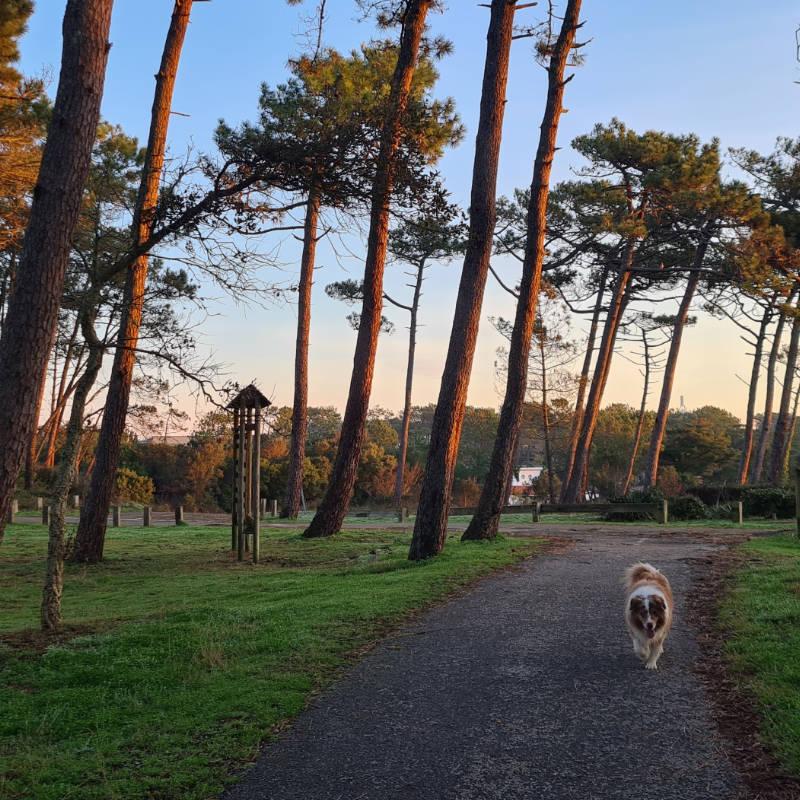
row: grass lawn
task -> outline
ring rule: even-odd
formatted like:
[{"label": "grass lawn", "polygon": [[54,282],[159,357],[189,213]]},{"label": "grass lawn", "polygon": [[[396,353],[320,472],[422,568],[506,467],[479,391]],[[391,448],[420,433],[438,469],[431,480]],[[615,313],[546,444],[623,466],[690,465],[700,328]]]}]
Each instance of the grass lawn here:
[{"label": "grass lawn", "polygon": [[750,559],[736,576],[732,590],[723,603],[722,622],[731,635],[726,647],[735,670],[757,699],[763,717],[763,735],[786,769],[800,777],[800,542],[797,538],[785,536],[750,541],[742,546]]},{"label": "grass lawn", "polygon": [[350,531],[330,540],[302,540],[295,531],[267,530],[262,539],[262,565],[238,564],[227,548],[230,533],[224,528],[110,529],[105,563],[94,567],[68,567],[63,608],[73,635],[46,643],[36,632],[47,537],[43,526],[19,525],[8,527],[0,557],[0,798],[47,800],[141,798],[207,798],[218,793],[232,770],[255,755],[259,743],[275,726],[299,712],[313,691],[331,680],[355,652],[412,611],[441,598],[478,577],[534,553],[537,542],[521,540],[462,544],[452,537],[442,557],[417,565],[406,561],[409,535],[395,532]]}]

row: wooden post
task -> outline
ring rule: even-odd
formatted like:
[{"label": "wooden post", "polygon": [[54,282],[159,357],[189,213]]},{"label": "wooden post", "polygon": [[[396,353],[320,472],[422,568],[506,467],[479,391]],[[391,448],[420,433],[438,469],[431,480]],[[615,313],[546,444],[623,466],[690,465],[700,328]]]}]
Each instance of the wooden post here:
[{"label": "wooden post", "polygon": [[278,517],[278,500],[274,498],[271,502],[271,515],[273,518]]},{"label": "wooden post", "polygon": [[231,550],[237,550],[238,534],[238,525],[237,521],[238,507],[238,489],[239,485],[238,474],[239,467],[238,462],[239,422],[239,409],[233,408],[233,469],[232,480],[233,484],[232,491],[231,532]]},{"label": "wooden post", "polygon": [[537,524],[540,520],[541,512],[541,508],[542,504],[541,501],[535,501],[532,508],[532,522]]},{"label": "wooden post", "polygon": [[244,468],[245,462],[245,432],[246,421],[244,411],[244,400],[242,400],[238,416],[239,429],[237,456],[238,467],[237,474],[237,537],[237,557],[240,562],[244,559],[245,539],[245,508],[244,485],[245,472]]},{"label": "wooden post", "polygon": [[44,506],[43,498],[40,496],[36,498],[37,502],[37,510],[42,510]]},{"label": "wooden post", "polygon": [[76,494],[72,496],[72,507],[75,509],[80,509],[80,496]]},{"label": "wooden post", "polygon": [[12,499],[8,509],[7,514],[6,521],[10,524],[14,524],[16,515],[19,509],[18,500]]},{"label": "wooden post", "polygon": [[407,507],[402,506],[398,510],[398,522],[402,523],[408,521],[408,511],[409,511]]},{"label": "wooden post", "polygon": [[143,506],[143,527],[151,527],[151,506]]},{"label": "wooden post", "polygon": [[50,514],[51,512],[50,505],[44,503],[41,508],[41,521],[44,526],[49,526],[50,522]]},{"label": "wooden post", "polygon": [[669,520],[668,507],[668,500],[664,499],[658,507],[656,513],[656,517],[658,524],[667,524]]},{"label": "wooden post", "polygon": [[176,526],[180,525],[184,523],[184,510],[182,505],[176,505],[174,509],[175,523]]},{"label": "wooden post", "polygon": [[121,523],[121,515],[122,507],[119,505],[113,505],[112,508],[112,527],[120,527]]},{"label": "wooden post", "polygon": [[731,519],[735,524],[742,525],[744,520],[743,519],[743,501],[739,501],[734,503],[731,515]]},{"label": "wooden post", "polygon": [[253,540],[253,563],[257,564],[259,560],[260,550],[260,450],[261,424],[261,408],[255,408],[254,413],[252,456],[252,468],[251,472],[252,486]]},{"label": "wooden post", "polygon": [[267,498],[260,498],[260,507],[261,517],[266,516],[268,507],[268,502]]}]

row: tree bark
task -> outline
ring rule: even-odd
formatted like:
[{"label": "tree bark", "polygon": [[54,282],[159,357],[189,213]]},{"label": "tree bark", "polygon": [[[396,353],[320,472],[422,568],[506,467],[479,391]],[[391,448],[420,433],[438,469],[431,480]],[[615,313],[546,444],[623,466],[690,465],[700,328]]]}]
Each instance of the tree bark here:
[{"label": "tree bark", "polygon": [[573,470],[584,413],[584,403],[597,333],[609,270],[608,266],[605,266],[601,274],[597,295],[587,339],[586,351],[579,378],[575,409],[572,422],[570,440],[566,465],[563,477],[561,497],[561,501],[564,502],[563,495]]},{"label": "tree bark", "polygon": [[372,188],[370,222],[363,288],[364,293],[350,386],[338,447],[329,485],[314,517],[303,535],[307,537],[329,536],[339,531],[348,507],[356,480],[370,398],[378,339],[382,321],[383,279],[388,240],[389,210],[396,169],[396,156],[402,132],[402,127],[426,19],[432,0],[408,0],[404,17],[397,63],[393,76],[387,116],[382,133],[375,176]]},{"label": "tree bark", "polygon": [[646,412],[646,404],[649,391],[651,368],[649,349],[650,345],[648,340],[646,331],[642,329],[642,337],[644,352],[644,377],[643,388],[636,428],[635,431],[628,468],[621,493],[622,497],[627,495],[634,477],[635,465],[641,440]]},{"label": "tree bark", "polygon": [[32,489],[38,453],[37,440],[38,423],[40,416],[46,385],[46,367],[41,381],[36,404],[35,419],[35,423],[25,455],[24,483],[24,487],[28,492]]},{"label": "tree bark", "polygon": [[410,313],[408,354],[405,387],[404,406],[401,426],[394,498],[395,508],[401,509],[404,486],[404,481],[412,407],[412,394],[416,341],[418,312],[425,267],[425,262],[421,261],[417,266],[417,273]]},{"label": "tree bark", "polygon": [[510,342],[505,397],[501,412],[491,460],[476,512],[462,538],[466,540],[494,538],[498,533],[501,510],[507,502],[506,492],[513,466],[513,461],[526,395],[531,341],[536,317],[543,265],[550,177],[556,147],[558,128],[563,108],[563,97],[566,84],[571,78],[564,79],[564,73],[579,24],[581,0],[568,0],[562,25],[548,67],[548,92],[534,166],[527,220],[527,238],[514,326]]},{"label": "tree bark", "polygon": [[52,497],[45,578],[41,608],[41,626],[43,631],[58,631],[62,622],[61,603],[65,554],[65,518],[68,496],[78,470],[84,416],[88,397],[101,368],[104,350],[94,331],[95,305],[90,312],[84,313],[81,325],[89,351],[89,355],[85,370],[77,383]]},{"label": "tree bark", "polygon": [[767,332],[774,313],[774,299],[764,310],[756,339],[748,395],[748,400],[744,432],[744,439],[739,468],[739,484],[744,485],[747,481],[753,448],[754,434],[755,405],[763,355],[763,350]]},{"label": "tree bark", "polygon": [[[770,462],[768,472],[768,481],[775,486],[779,485],[782,481],[786,450],[789,445],[789,438],[791,423],[790,409],[800,341],[800,316],[795,316],[793,320],[788,351],[787,350],[786,365],[778,415],[776,419],[770,454]],[[796,312],[800,310],[800,302],[797,303]]]},{"label": "tree bark", "polygon": [[[143,309],[149,257],[147,252],[142,252],[135,259],[127,273],[123,297],[123,305],[115,355],[96,452],[96,461],[85,506],[76,537],[73,559],[80,562],[94,563],[102,560],[108,513],[115,482],[122,437],[124,431]],[[182,48],[189,22],[193,0],[175,0],[156,84],[147,149],[132,225],[134,234],[133,249],[137,251],[150,236],[157,206],[174,86]]]},{"label": "tree bark", "polygon": [[562,503],[577,503],[583,496],[584,481],[588,478],[588,468],[591,445],[605,387],[609,374],[617,333],[621,323],[624,310],[629,300],[629,289],[636,248],[634,241],[630,241],[626,244],[624,258],[614,288],[602,336],[591,386],[578,439],[578,445],[573,469],[562,495]]},{"label": "tree bark", "polygon": [[750,479],[750,484],[757,484],[761,482],[765,462],[770,430],[772,423],[775,382],[775,375],[782,339],[787,317],[785,311],[781,310],[779,316],[768,359],[764,410],[759,430],[755,456]]},{"label": "tree bark", "polygon": [[[644,482],[646,488],[654,487],[656,483],[661,451],[670,409],[671,396],[683,334],[699,281],[699,273],[695,271],[689,277],[674,325],[667,360],[665,367],[659,403],[649,446]],[[701,263],[704,257],[706,246],[700,243],[695,263],[696,268]]]},{"label": "tree bark", "polygon": [[548,497],[550,503],[555,503],[555,495],[553,465],[548,404],[547,374],[545,352],[545,348],[544,333],[539,339],[540,361],[540,367],[542,391],[541,407],[543,432],[545,451],[545,463],[547,471]]},{"label": "tree bark", "polygon": [[33,198],[16,281],[10,300],[0,343],[0,542],[17,475],[36,424],[36,403],[48,358],[53,345],[72,235],[78,219],[99,117],[109,45],[108,36],[113,0],[68,0],[62,27],[63,46],[58,88]]},{"label": "tree bark", "polygon": [[303,473],[308,425],[308,366],[312,293],[320,202],[319,192],[312,182],[307,202],[301,261],[300,281],[298,288],[298,316],[296,342],[294,391],[291,438],[289,452],[287,490],[281,513],[282,518],[295,518],[299,515],[302,503]]}]

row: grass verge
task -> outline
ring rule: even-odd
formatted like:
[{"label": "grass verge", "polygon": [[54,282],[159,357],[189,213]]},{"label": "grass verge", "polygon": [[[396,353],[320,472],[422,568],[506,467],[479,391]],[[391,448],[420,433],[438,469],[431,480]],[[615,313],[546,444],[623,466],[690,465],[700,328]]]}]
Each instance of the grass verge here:
[{"label": "grass verge", "polygon": [[790,774],[800,777],[800,542],[796,537],[783,536],[753,539],[741,547],[748,559],[737,573],[721,608],[720,621],[729,635],[724,648],[738,679],[756,700],[761,719],[761,733],[765,742]]},{"label": "grass verge", "polygon": [[535,552],[535,540],[462,543],[452,538],[441,557],[419,565],[406,561],[409,537],[396,532],[352,531],[329,540],[303,540],[294,532],[266,530],[262,543],[263,564],[238,564],[225,545],[230,533],[221,528],[111,529],[105,562],[94,567],[68,567],[63,609],[72,634],[46,641],[36,631],[46,540],[44,527],[9,526],[0,554],[0,798],[44,800],[150,798],[205,798],[218,794],[231,771],[254,756],[263,737],[302,709],[312,693],[330,681],[355,653],[412,612],[442,598],[491,571],[509,565]]}]

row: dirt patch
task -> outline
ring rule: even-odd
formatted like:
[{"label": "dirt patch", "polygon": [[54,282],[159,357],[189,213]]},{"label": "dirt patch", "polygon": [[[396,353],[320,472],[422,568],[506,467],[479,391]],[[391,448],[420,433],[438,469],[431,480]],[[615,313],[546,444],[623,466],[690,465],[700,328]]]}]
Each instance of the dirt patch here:
[{"label": "dirt patch", "polygon": [[690,624],[695,628],[701,653],[694,670],[702,682],[712,703],[712,711],[715,721],[726,740],[730,757],[739,771],[748,791],[746,800],[798,800],[800,796],[800,780],[786,774],[773,754],[769,751],[760,738],[761,717],[755,699],[731,672],[724,650],[725,634],[719,619],[719,601],[729,587],[736,569],[745,562],[746,556],[731,547],[708,558],[690,560],[695,576],[692,590],[687,599],[687,616]]},{"label": "dirt patch", "polygon": [[83,624],[65,625],[57,632],[51,633],[33,629],[27,629],[0,634],[0,643],[13,651],[20,651],[16,655],[40,655],[53,646],[62,645],[78,637],[97,633],[112,627],[110,623],[106,625],[89,625]]}]

